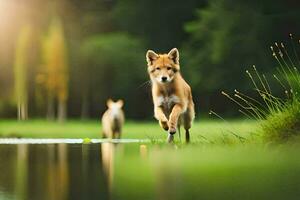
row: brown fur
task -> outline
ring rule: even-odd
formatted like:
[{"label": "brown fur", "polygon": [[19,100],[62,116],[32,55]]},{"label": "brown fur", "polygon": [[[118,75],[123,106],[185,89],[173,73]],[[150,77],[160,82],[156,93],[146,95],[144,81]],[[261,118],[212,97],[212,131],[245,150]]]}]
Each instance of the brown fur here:
[{"label": "brown fur", "polygon": [[125,119],[123,109],[122,111],[123,101],[121,100],[116,101],[118,102],[113,102],[110,98],[107,102],[107,106],[108,108],[104,114],[103,113],[102,120],[103,138],[121,138],[123,124],[124,124]]},{"label": "brown fur", "polygon": [[[173,140],[173,135],[176,131],[177,125],[178,127],[182,123],[186,132],[186,140],[188,143],[190,139],[189,132],[190,127],[191,129],[192,122],[195,116],[193,99],[192,98],[191,88],[190,87],[183,78],[180,73],[179,54],[178,50],[174,48],[167,54],[156,54],[154,51],[150,50],[147,52],[146,57],[148,65],[148,71],[152,84],[152,93],[154,106],[154,110],[155,118],[158,120],[161,127],[169,132],[168,138],[169,142]],[[163,81],[163,76],[166,81]]]}]

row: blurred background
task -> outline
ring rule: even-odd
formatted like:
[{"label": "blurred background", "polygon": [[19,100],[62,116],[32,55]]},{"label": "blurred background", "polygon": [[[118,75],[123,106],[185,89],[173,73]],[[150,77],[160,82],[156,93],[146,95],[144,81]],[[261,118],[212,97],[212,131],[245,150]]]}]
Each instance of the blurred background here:
[{"label": "blurred background", "polygon": [[219,93],[223,90],[230,91],[236,88],[248,92],[251,87],[245,73],[253,64],[268,77],[272,75],[277,65],[270,52],[270,47],[276,41],[290,43],[289,34],[293,32],[295,45],[300,32],[300,2],[296,0],[251,0],[246,1],[230,0],[154,0],[95,0],[91,1],[73,0],[0,0],[0,118],[43,118],[63,120],[67,118],[99,118],[106,107],[105,101],[109,98],[125,100],[125,110],[127,118],[137,120],[152,119],[153,110],[149,80],[146,68],[145,53],[149,49],[159,52],[167,52],[174,47],[179,48],[182,73],[185,79],[191,84],[198,114],[206,115],[210,109],[227,116],[233,116],[236,111],[230,102]]}]

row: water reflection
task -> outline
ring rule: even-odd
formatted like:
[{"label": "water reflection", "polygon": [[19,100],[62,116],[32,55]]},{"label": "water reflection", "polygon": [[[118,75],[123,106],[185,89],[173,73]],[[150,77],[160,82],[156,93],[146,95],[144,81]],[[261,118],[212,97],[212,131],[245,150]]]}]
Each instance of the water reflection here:
[{"label": "water reflection", "polygon": [[22,200],[31,199],[55,200],[80,199],[111,199],[109,194],[112,190],[114,156],[115,148],[119,145],[108,143],[103,144],[76,145],[66,144],[50,144],[46,145],[42,144],[38,145],[23,144],[13,145],[0,145],[0,171],[6,173],[0,173],[0,200],[6,200],[20,199]]},{"label": "water reflection", "polygon": [[[0,145],[0,200],[69,200],[85,199],[89,200],[98,199],[128,199],[132,200],[149,199],[182,199],[187,200],[197,198],[201,199],[299,199],[300,193],[300,172],[299,147],[278,151],[271,149],[246,148],[242,147],[230,149],[205,149],[194,147],[184,148],[177,150],[170,146],[162,148],[157,145],[152,146],[143,144],[119,144],[105,143],[101,144],[36,144]],[[252,194],[247,198],[243,198],[246,193]]]},{"label": "water reflection", "polygon": [[101,146],[101,152],[103,168],[104,175],[107,181],[107,184],[109,193],[110,195],[112,190],[113,172],[113,168],[114,160],[113,162],[114,156],[114,148],[115,144],[111,143],[103,143]]},{"label": "water reflection", "polygon": [[15,180],[16,184],[14,192],[15,193],[17,198],[19,199],[23,199],[26,197],[27,191],[27,187],[26,189],[27,184],[28,174],[27,175],[28,167],[28,145],[26,144],[21,144],[17,146],[17,151],[16,170],[16,175]]}]

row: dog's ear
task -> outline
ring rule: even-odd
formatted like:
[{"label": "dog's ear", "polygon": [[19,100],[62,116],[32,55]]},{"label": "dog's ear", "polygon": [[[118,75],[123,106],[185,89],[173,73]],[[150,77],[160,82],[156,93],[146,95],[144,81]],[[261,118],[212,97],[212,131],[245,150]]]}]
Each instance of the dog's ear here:
[{"label": "dog's ear", "polygon": [[113,103],[113,100],[112,99],[108,99],[106,103],[106,104],[109,109]]},{"label": "dog's ear", "polygon": [[122,108],[124,104],[124,101],[121,99],[117,101],[117,103],[120,109],[121,108]]},{"label": "dog's ear", "polygon": [[179,64],[179,52],[177,48],[173,48],[168,54],[168,56],[175,64]]},{"label": "dog's ear", "polygon": [[155,60],[160,56],[153,51],[152,50],[148,50],[146,54],[146,58],[148,65],[152,65],[154,60]]}]

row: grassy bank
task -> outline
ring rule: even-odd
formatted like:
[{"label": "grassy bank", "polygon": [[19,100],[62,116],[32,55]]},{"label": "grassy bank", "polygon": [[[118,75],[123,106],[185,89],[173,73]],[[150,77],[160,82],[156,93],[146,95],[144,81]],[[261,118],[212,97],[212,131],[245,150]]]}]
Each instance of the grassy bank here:
[{"label": "grassy bank", "polygon": [[[42,138],[101,138],[101,124],[96,121],[69,121],[63,124],[61,124],[54,122],[49,122],[41,120],[33,120],[22,122],[11,120],[2,120],[0,123],[0,137],[19,137]],[[249,139],[256,136],[256,132],[255,134],[256,123],[253,121],[236,120],[236,121],[225,122],[217,120],[205,120],[203,121],[196,121],[191,130],[191,136],[194,141],[198,141],[206,143],[225,142],[237,140],[244,140],[238,137]],[[156,122],[134,122],[130,121],[125,123],[123,138],[136,138],[165,139],[166,135],[166,132],[162,130]],[[184,135],[182,129],[182,139]]]}]

